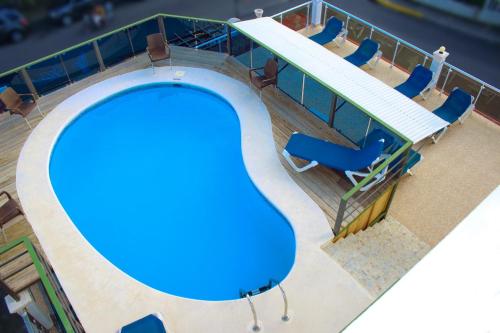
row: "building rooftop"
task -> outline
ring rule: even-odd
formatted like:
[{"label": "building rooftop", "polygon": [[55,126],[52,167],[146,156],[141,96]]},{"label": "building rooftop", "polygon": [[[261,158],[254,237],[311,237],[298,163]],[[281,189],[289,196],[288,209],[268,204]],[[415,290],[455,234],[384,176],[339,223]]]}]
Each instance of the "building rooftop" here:
[{"label": "building rooftop", "polygon": [[[334,317],[317,324],[317,329],[341,330],[453,230],[500,182],[500,141],[499,90],[445,63],[437,84],[424,99],[419,96],[404,102],[419,112],[428,112],[429,119],[438,118],[430,113],[443,103],[455,85],[474,95],[476,110],[462,124],[454,123],[436,145],[428,137],[443,126],[430,131],[420,130],[413,136],[396,122],[389,125],[382,121],[382,106],[372,109],[368,100],[356,105],[356,95],[346,96],[348,79],[338,88],[338,81],[323,82],[314,76],[322,71],[312,68],[303,54],[293,62],[284,55],[291,52],[258,38],[247,29],[248,22],[231,23],[166,15],[158,15],[1,75],[0,85],[12,86],[20,92],[36,91],[40,96],[36,101],[43,114],[49,114],[70,97],[109,79],[151,67],[145,48],[145,38],[148,33],[162,32],[170,43],[173,64],[187,72],[192,68],[208,69],[248,85],[248,68],[262,67],[267,59],[277,56],[279,65],[278,86],[263,89],[261,99],[270,117],[275,151],[286,173],[323,213],[324,217],[304,224],[305,218],[294,226],[299,240],[306,234],[312,252],[326,254],[330,264],[324,276],[319,273],[301,287],[302,278],[282,281],[294,316],[303,317],[283,326],[271,322],[269,313],[261,314],[264,326],[278,332],[302,332],[301,323],[320,321],[324,313],[337,313]],[[387,91],[405,81],[418,62],[429,68],[432,55],[409,44],[327,3],[323,3],[319,23],[313,26],[312,3],[308,2],[262,21],[267,22],[266,31],[279,22],[290,28],[285,34],[310,36],[321,31],[328,18],[334,16],[342,20],[348,31],[346,43],[328,43],[321,49],[322,59],[340,59],[354,52],[363,38],[371,37],[380,43],[383,55],[377,65],[350,69],[369,83],[373,77],[382,85],[378,91]],[[28,216],[18,216],[3,228],[6,239],[0,239],[0,277],[4,279],[1,268],[19,254],[19,248],[7,245],[22,237],[24,244],[33,243],[49,269],[52,264],[57,276],[42,285],[49,294],[53,288],[60,290],[61,308],[54,306],[65,330],[79,331],[78,318],[88,332],[97,329],[104,319],[91,312],[98,308],[91,301],[101,299],[95,294],[84,303],[82,296],[107,279],[95,276],[95,285],[86,290],[84,278],[78,279],[77,262],[63,266],[64,260],[73,260],[55,250],[61,249],[56,236],[50,237],[43,219],[33,215],[27,199],[20,197]],[[340,173],[322,166],[300,173],[294,171],[281,154],[291,134],[296,131],[348,147],[362,147],[367,137],[376,128],[394,134],[400,146],[390,151],[391,158],[356,186]],[[0,190],[10,192],[17,201],[20,180],[16,178],[17,163],[22,149],[32,133],[23,118],[0,113]],[[195,316],[186,322],[181,308],[188,303],[173,301],[155,290],[154,300],[169,300],[157,308],[174,331],[199,331],[200,327],[212,327],[216,331],[234,332],[241,322],[241,331],[246,330],[252,314],[247,304],[222,306],[227,313],[227,327],[215,316],[196,323]],[[129,308],[116,297],[111,301],[125,313],[110,312],[106,329],[112,330],[139,316],[148,299],[144,294],[137,306]],[[409,149],[424,158],[410,169],[412,175],[401,171]],[[310,284],[320,284],[328,290],[334,285],[342,299],[322,300],[321,288],[315,289]],[[48,122],[32,111],[26,118],[34,129],[32,137],[40,137],[38,124]],[[360,188],[380,173],[384,166],[390,171],[376,186],[364,192]],[[277,302],[256,296],[257,307],[264,308]],[[267,186],[279,197],[279,186],[272,186],[272,180],[260,180]],[[313,314],[306,308],[315,302],[323,305]],[[32,171],[43,173],[44,166],[30,165]],[[332,105],[342,102],[332,121]],[[40,274],[39,270],[29,269],[30,278]],[[300,216],[301,208],[299,203],[293,214]],[[258,161],[258,154],[251,153],[249,159]],[[75,307],[76,317],[69,309],[70,302]],[[205,304],[207,313],[217,308]],[[371,89],[370,100],[378,95]],[[70,254],[79,255],[77,246]],[[138,281],[131,282],[124,279],[128,287]],[[330,273],[336,282],[327,281]],[[75,243],[83,244],[81,235]]]}]

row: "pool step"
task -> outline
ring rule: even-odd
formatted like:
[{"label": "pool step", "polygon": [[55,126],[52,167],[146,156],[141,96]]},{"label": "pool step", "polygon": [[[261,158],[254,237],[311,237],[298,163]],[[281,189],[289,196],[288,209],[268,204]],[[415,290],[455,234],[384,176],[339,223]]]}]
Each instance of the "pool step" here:
[{"label": "pool step", "polygon": [[405,274],[430,250],[430,246],[420,240],[412,233],[393,218],[389,217],[383,221],[365,230],[349,236],[334,243],[329,242],[322,247],[325,251],[358,281],[372,296],[377,297]]}]

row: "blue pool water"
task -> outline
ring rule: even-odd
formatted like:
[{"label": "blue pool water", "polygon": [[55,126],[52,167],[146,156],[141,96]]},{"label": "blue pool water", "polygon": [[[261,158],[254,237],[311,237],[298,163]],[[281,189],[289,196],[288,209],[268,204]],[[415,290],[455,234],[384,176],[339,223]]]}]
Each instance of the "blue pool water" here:
[{"label": "blue pool water", "polygon": [[50,178],[57,197],[75,225],[94,248],[125,273],[154,288],[178,296],[206,300],[226,300],[239,298],[239,290],[252,290],[267,284],[270,279],[283,280],[293,265],[295,254],[295,238],[291,227],[285,218],[259,192],[250,179],[243,163],[239,120],[233,108],[219,96],[189,86],[156,85],[142,87],[113,96],[86,111],[64,130],[53,149],[50,166]]}]

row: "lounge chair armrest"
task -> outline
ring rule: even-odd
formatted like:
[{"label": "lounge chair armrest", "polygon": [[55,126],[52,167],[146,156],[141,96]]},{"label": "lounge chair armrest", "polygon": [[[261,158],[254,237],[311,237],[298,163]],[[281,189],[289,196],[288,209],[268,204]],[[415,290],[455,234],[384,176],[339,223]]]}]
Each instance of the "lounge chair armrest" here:
[{"label": "lounge chair armrest", "polygon": [[263,83],[271,82],[276,80],[276,77],[271,77],[273,78],[270,78],[262,80]]},{"label": "lounge chair armrest", "polygon": [[264,67],[260,67],[256,68],[251,68],[250,67],[249,72],[256,72],[256,71],[264,69]]},{"label": "lounge chair armrest", "polygon": [[13,112],[20,111],[20,109],[18,108],[5,108],[5,110],[12,113]]},{"label": "lounge chair armrest", "polygon": [[0,193],[0,197],[1,195],[5,195],[9,200],[13,200],[12,199],[11,195],[7,192],[5,191],[1,191]]},{"label": "lounge chair armrest", "polygon": [[338,35],[338,37],[344,38],[343,39],[345,43],[346,37],[347,39],[348,30],[344,28],[342,28],[342,29]]}]

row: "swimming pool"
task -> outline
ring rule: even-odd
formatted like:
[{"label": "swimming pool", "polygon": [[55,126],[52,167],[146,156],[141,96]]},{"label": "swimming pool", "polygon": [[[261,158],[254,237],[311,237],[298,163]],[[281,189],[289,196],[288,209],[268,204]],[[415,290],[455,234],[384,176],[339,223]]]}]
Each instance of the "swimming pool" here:
[{"label": "swimming pool", "polygon": [[239,298],[239,290],[248,291],[268,284],[270,279],[281,281],[286,277],[294,262],[295,252],[295,239],[293,231],[287,220],[256,188],[248,175],[242,158],[240,125],[236,111],[224,99],[208,91],[182,84],[156,84],[137,87],[112,96],[85,111],[63,130],[53,149],[49,169],[50,180],[57,197],[74,224],[92,246],[119,269],[150,287],[178,296],[204,300],[226,300]]}]

